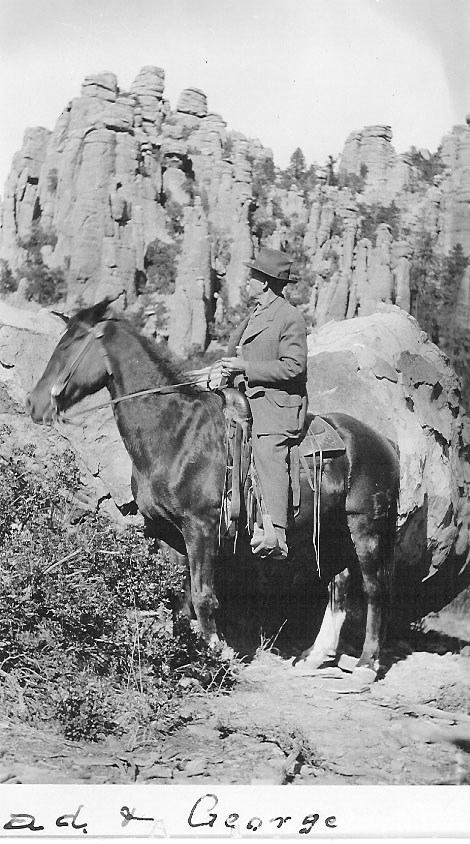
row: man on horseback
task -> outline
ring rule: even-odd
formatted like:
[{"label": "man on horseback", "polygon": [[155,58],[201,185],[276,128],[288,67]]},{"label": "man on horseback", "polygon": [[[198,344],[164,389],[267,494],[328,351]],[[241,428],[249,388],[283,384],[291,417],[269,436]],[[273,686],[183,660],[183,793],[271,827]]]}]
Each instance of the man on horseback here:
[{"label": "man on horseback", "polygon": [[263,516],[263,530],[256,530],[251,543],[253,553],[278,559],[286,559],[288,551],[286,537],[289,495],[290,448],[297,442],[304,424],[307,405],[306,388],[307,348],[305,322],[301,313],[284,298],[283,292],[285,285],[299,280],[291,276],[293,260],[286,254],[272,248],[262,248],[254,261],[244,263],[250,268],[249,292],[256,305],[252,313],[239,325],[230,338],[227,357],[222,359],[223,374],[231,376],[242,374],[253,417],[253,458],[261,489],[266,511]]}]

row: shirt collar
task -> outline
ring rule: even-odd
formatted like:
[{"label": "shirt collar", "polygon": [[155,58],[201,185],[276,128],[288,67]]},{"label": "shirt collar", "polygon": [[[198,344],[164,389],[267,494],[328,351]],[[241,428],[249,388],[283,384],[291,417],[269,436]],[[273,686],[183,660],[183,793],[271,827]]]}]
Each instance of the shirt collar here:
[{"label": "shirt collar", "polygon": [[259,313],[271,307],[275,303],[284,298],[285,297],[274,294],[271,290],[272,296],[268,300],[263,303],[257,303],[255,307],[254,313]]}]

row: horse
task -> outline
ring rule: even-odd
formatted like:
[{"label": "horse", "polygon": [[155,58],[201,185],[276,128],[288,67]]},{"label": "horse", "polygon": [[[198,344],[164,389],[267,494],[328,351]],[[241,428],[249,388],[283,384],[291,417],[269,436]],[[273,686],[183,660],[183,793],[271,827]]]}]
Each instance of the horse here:
[{"label": "horse", "polygon": [[[40,379],[26,399],[26,408],[34,422],[51,424],[58,415],[104,387],[108,388],[117,426],[132,463],[131,488],[148,534],[163,542],[186,560],[190,598],[200,632],[211,646],[218,644],[217,616],[218,602],[214,583],[220,549],[220,525],[226,475],[227,437],[223,397],[184,379],[167,354],[123,318],[110,311],[111,300],[79,310],[69,321]],[[326,552],[321,561],[321,591],[342,572],[350,571],[360,578],[367,601],[366,631],[358,667],[374,668],[379,656],[382,609],[386,599],[388,576],[393,567],[393,551],[399,472],[397,452],[387,439],[347,413],[333,413],[325,417],[346,443],[344,456],[324,461],[320,495],[320,519],[322,542]],[[301,513],[288,537],[294,560],[302,558],[311,569],[317,569],[312,541],[313,519],[313,492],[303,478]],[[320,663],[331,645],[305,650],[301,657]],[[264,560],[265,569],[276,564]]]}]

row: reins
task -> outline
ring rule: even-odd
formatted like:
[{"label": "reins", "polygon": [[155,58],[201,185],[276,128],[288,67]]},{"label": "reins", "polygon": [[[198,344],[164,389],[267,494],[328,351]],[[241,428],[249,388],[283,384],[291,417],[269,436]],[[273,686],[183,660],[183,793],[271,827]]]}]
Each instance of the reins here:
[{"label": "reins", "polygon": [[185,382],[181,382],[170,385],[165,385],[161,387],[151,388],[124,395],[114,399],[110,399],[102,403],[80,410],[75,411],[74,416],[78,416],[96,410],[102,409],[109,406],[113,406],[121,402],[132,399],[153,394],[177,392],[178,388],[189,386],[194,386],[198,383],[193,380]]}]

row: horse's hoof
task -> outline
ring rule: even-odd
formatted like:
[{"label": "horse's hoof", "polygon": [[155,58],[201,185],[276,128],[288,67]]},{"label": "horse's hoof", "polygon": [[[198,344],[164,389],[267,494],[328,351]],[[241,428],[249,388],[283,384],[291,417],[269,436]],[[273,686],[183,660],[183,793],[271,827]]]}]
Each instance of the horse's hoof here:
[{"label": "horse's hoof", "polygon": [[333,658],[328,655],[323,653],[316,656],[308,653],[308,651],[301,654],[293,660],[292,665],[299,673],[303,670],[310,672],[319,670],[322,666],[331,667],[331,665]]},{"label": "horse's hoof", "polygon": [[237,660],[238,656],[237,652],[231,647],[225,644],[221,644],[220,659],[225,662],[232,662]]},{"label": "horse's hoof", "polygon": [[365,684],[372,684],[375,680],[377,676],[377,672],[372,668],[365,666],[360,666],[353,669],[352,674],[353,678],[358,681]]},{"label": "horse's hoof", "polygon": [[208,647],[212,650],[219,650],[222,646],[222,644],[217,634],[213,633],[208,637],[207,642]]},{"label": "horse's hoof", "polygon": [[323,665],[317,668],[313,668],[308,664],[300,665],[294,669],[297,677],[310,677],[333,680],[340,680],[344,678],[344,674],[335,666],[327,665]]},{"label": "horse's hoof", "polygon": [[338,662],[338,667],[342,670],[349,673],[353,672],[356,669],[359,659],[346,654],[342,654]]}]

